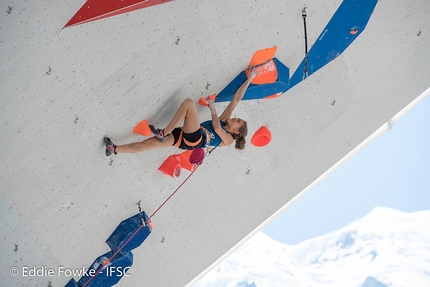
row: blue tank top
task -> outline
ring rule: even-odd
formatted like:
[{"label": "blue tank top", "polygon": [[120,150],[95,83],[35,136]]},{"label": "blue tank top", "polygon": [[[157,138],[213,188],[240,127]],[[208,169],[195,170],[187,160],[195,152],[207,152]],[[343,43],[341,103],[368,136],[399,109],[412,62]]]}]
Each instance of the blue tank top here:
[{"label": "blue tank top", "polygon": [[[209,146],[218,146],[222,143],[222,139],[219,136],[214,130],[214,129],[212,125],[212,120],[209,120],[199,124],[203,127],[209,132],[210,136],[210,141]],[[207,147],[207,141],[206,136],[207,138],[207,133],[202,129],[200,129],[204,137],[205,143],[204,147]],[[225,123],[222,121],[220,121],[220,124],[223,129],[227,131],[225,128]]]}]

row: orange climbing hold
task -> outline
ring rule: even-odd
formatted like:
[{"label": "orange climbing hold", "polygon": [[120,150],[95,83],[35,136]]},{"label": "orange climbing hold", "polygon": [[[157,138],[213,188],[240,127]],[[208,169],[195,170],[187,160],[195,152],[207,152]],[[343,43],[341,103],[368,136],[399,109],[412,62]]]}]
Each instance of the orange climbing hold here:
[{"label": "orange climbing hold", "polygon": [[274,58],[278,47],[274,46],[273,47],[260,50],[256,51],[251,59],[249,66],[250,67],[260,65]]},{"label": "orange climbing hold", "polygon": [[135,134],[139,134],[145,136],[149,136],[151,135],[151,131],[148,124],[147,120],[144,120],[142,121],[134,127],[133,132]]},{"label": "orange climbing hold", "polygon": [[282,92],[281,92],[268,96],[267,96],[262,99],[269,99],[278,98],[281,94],[282,96]]},{"label": "orange climbing hold", "polygon": [[158,169],[159,170],[168,175],[174,178],[179,177],[180,173],[181,166],[181,162],[180,155],[175,154],[168,157],[164,162]]},{"label": "orange climbing hold", "polygon": [[209,99],[210,99],[214,101],[215,101],[216,97],[216,94],[213,94],[207,97],[207,99],[204,99],[206,98],[201,97],[200,99],[199,97],[198,104],[202,106],[207,106],[209,105],[207,101],[208,98]]},{"label": "orange climbing hold", "polygon": [[275,83],[278,77],[277,68],[275,63],[273,59],[277,50],[277,46],[260,50],[255,52],[250,62],[249,67],[245,72],[248,78],[249,69],[254,67],[258,69],[258,75],[253,79],[252,84],[260,84]]},{"label": "orange climbing hold", "polygon": [[357,27],[353,27],[352,29],[351,27],[350,34],[354,35],[358,33],[358,28]]},{"label": "orange climbing hold", "polygon": [[257,130],[251,139],[251,143],[255,146],[260,147],[262,147],[268,144],[271,140],[272,136],[269,130],[264,125]]},{"label": "orange climbing hold", "polygon": [[180,154],[180,161],[182,168],[187,169],[185,170],[191,171],[191,172],[195,170],[197,166],[190,163],[189,159],[191,154],[194,151],[192,150],[188,150]]},{"label": "orange climbing hold", "polygon": [[[278,74],[276,65],[274,61],[270,60],[263,65],[255,67],[258,69],[258,75],[253,79],[252,84],[262,84],[275,83],[278,77]],[[248,68],[245,72],[247,78],[249,73],[249,69]]]},{"label": "orange climbing hold", "polygon": [[111,262],[108,260],[103,260],[102,263],[103,266],[105,266],[109,264]]}]

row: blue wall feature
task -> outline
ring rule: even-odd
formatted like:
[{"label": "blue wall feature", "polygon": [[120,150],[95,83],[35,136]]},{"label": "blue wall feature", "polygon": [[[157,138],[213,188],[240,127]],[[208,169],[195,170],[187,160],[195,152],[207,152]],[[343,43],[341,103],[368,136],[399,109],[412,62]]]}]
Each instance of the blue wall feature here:
[{"label": "blue wall feature", "polygon": [[64,286],[67,287],[82,287],[78,285],[76,281],[72,278],[73,279],[68,280],[70,281]]},{"label": "blue wall feature", "polygon": [[[127,271],[129,267],[133,265],[133,254],[130,252],[119,252],[112,258],[116,252],[115,251],[111,251],[98,257],[92,264],[88,269],[87,275],[82,276],[78,283],[79,286],[92,287],[109,287],[115,285],[124,275]],[[110,263],[103,265],[103,261],[107,261]],[[111,261],[108,260],[112,257]]]},{"label": "blue wall feature", "polygon": [[[289,78],[289,69],[283,64],[278,59],[274,58],[278,72],[278,80],[274,83],[257,85],[251,83],[242,100],[262,99],[280,92],[284,93],[323,67],[344,52],[348,47],[364,30],[377,4],[378,0],[344,0],[339,7],[308,53],[307,68],[307,74],[304,73],[305,62],[306,56],[302,61],[290,79]],[[217,95],[215,102],[220,102],[231,101],[236,91],[246,80],[245,72],[243,71]]]},{"label": "blue wall feature", "polygon": [[[123,221],[122,221],[111,235],[106,241],[112,251],[98,257],[84,273],[78,283],[72,278],[64,287],[109,287],[115,285],[127,272],[133,263],[133,255],[130,250],[139,247],[152,231],[152,224],[147,214],[143,211]],[[106,264],[102,265],[104,261]]]},{"label": "blue wall feature", "polygon": [[[263,84],[250,84],[243,98],[244,100],[261,99],[265,97],[273,95],[280,92],[284,92],[288,88],[289,84],[289,68],[287,67],[276,58],[273,58],[278,72],[278,77],[275,83]],[[215,102],[222,102],[231,101],[235,93],[240,86],[245,82],[247,78],[244,70],[229,84],[217,95]]]},{"label": "blue wall feature", "polygon": [[[343,53],[347,48],[364,30],[373,12],[378,0],[344,0],[339,7],[308,53],[308,59],[307,70],[309,76]],[[304,72],[305,58],[301,63],[290,79],[290,85],[287,90],[291,88],[302,81],[305,77]],[[353,29],[357,30],[355,34],[350,33]]]},{"label": "blue wall feature", "polygon": [[121,252],[129,251],[138,247],[142,244],[144,240],[148,237],[152,230],[148,217],[146,213],[142,212],[131,217],[121,222],[115,230],[106,241],[106,242],[113,251],[115,251],[121,248]]}]

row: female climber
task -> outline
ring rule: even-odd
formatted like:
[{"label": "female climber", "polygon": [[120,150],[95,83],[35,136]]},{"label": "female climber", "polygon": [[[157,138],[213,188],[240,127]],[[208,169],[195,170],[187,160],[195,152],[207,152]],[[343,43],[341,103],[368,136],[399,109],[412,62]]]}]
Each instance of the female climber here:
[{"label": "female climber", "polygon": [[[227,146],[231,144],[235,141],[235,148],[241,150],[245,148],[245,138],[247,134],[247,125],[245,121],[239,118],[230,118],[234,109],[244,96],[245,92],[252,81],[258,74],[258,68],[253,68],[249,70],[248,78],[235,93],[234,97],[219,117],[215,109],[213,99],[207,98],[208,106],[211,112],[212,120],[207,121],[200,123],[194,102],[190,99],[184,100],[167,126],[163,129],[157,129],[152,126],[150,126],[152,132],[154,136],[143,141],[122,145],[114,145],[108,136],[103,139],[106,146],[105,154],[108,156],[119,153],[136,153],[151,149],[162,148],[170,146],[175,146],[181,149],[190,150],[198,148],[206,148],[220,146]],[[184,121],[182,127],[176,127],[182,121]]]}]

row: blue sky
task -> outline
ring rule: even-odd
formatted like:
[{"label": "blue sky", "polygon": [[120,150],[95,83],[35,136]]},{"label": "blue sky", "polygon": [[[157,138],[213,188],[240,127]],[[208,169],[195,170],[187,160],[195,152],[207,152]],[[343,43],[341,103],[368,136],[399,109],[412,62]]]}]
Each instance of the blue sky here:
[{"label": "blue sky", "polygon": [[304,195],[290,207],[261,230],[274,239],[287,244],[297,244],[307,239],[337,230],[355,220],[364,216],[377,206],[388,207],[408,212],[430,210],[430,97],[428,96],[398,120],[391,130],[382,134],[362,149],[311,190]]}]

